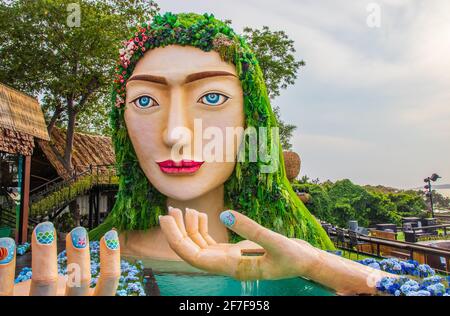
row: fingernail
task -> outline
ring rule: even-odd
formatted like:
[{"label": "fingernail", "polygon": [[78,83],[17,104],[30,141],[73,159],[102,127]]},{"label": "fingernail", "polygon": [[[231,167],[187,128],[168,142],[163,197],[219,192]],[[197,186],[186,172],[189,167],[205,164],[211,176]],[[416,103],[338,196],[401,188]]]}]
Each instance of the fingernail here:
[{"label": "fingernail", "polygon": [[77,227],[72,230],[70,234],[71,236],[72,243],[74,247],[80,249],[84,249],[86,246],[88,242],[87,232],[85,228],[83,227]]},{"label": "fingernail", "polygon": [[36,240],[37,238],[38,243],[42,244],[47,245],[51,244],[54,240],[55,239],[54,232],[54,227],[52,223],[50,222],[45,222],[38,224],[35,231],[36,235]]},{"label": "fingernail", "polygon": [[0,265],[9,263],[13,260],[15,252],[16,245],[14,240],[10,238],[0,238]]},{"label": "fingernail", "polygon": [[234,224],[236,220],[234,215],[229,211],[225,211],[220,214],[220,219],[224,225],[228,227],[232,227]]},{"label": "fingernail", "polygon": [[105,235],[105,242],[107,247],[112,250],[117,250],[119,247],[119,243],[117,231],[113,230],[109,230]]},{"label": "fingernail", "polygon": [[173,207],[172,206],[168,206],[168,209],[169,211],[173,209]]}]

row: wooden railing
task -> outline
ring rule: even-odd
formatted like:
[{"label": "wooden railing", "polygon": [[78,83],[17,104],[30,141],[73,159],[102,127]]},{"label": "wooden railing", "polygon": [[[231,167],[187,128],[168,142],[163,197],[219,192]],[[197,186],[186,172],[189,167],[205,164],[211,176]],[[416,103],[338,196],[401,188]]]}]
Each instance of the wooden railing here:
[{"label": "wooden railing", "polygon": [[[371,245],[371,251],[357,251],[361,254],[380,257],[396,257],[402,259],[414,259],[421,263],[426,263],[432,265],[433,268],[439,272],[448,274],[450,271],[450,250],[433,247],[427,245],[414,243],[404,242],[376,237],[368,236],[357,234],[357,240],[368,245]],[[357,247],[361,247],[361,245],[351,245],[348,230],[343,230],[346,241],[346,246],[337,244],[338,247],[353,251],[358,249],[353,248],[353,246]],[[432,261],[435,262],[440,261],[440,258],[445,258],[446,263],[445,268],[430,264],[434,256],[439,260]],[[333,241],[335,241],[338,234],[337,234],[336,230],[328,230],[328,232]],[[407,258],[403,257],[402,254],[406,256]]]},{"label": "wooden railing", "polygon": [[[32,227],[34,223],[47,219],[51,220],[58,216],[65,207],[80,196],[85,194],[94,187],[100,185],[108,185],[117,184],[115,176],[115,170],[112,165],[92,165],[79,172],[74,172],[72,176],[68,179],[56,178],[34,189],[33,193],[30,197],[30,226]],[[45,212],[42,211],[42,204],[45,204]],[[83,185],[77,187],[78,182]],[[77,190],[74,193],[72,187]]]}]

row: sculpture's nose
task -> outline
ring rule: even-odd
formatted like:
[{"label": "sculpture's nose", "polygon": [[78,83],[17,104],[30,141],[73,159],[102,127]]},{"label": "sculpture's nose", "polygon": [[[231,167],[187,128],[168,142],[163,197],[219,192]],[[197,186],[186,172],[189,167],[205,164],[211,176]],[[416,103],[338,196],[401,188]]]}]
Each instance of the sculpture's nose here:
[{"label": "sculpture's nose", "polygon": [[164,141],[167,146],[173,148],[171,147],[177,146],[183,148],[191,143],[192,136],[192,132],[189,115],[188,106],[187,102],[184,97],[184,94],[181,88],[174,88],[171,93],[169,107],[169,111],[167,119],[167,125],[164,134]]}]

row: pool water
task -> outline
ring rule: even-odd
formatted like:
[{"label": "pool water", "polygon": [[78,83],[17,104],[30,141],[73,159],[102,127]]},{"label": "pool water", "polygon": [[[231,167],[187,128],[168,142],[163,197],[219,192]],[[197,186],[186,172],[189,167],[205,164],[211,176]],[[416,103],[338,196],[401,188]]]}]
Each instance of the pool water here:
[{"label": "pool water", "polygon": [[152,270],[162,296],[334,296],[334,292],[315,283],[302,278],[296,278],[272,281],[242,282],[229,277],[213,275],[204,272],[182,261],[165,261],[146,259],[142,260],[145,267],[153,269]]},{"label": "pool water", "polygon": [[329,290],[317,284],[301,278],[296,278],[272,281],[252,281],[242,282],[228,277],[202,274],[194,274],[188,275],[184,274],[164,273],[160,273],[155,276],[160,292],[162,296],[331,296],[335,294]]}]

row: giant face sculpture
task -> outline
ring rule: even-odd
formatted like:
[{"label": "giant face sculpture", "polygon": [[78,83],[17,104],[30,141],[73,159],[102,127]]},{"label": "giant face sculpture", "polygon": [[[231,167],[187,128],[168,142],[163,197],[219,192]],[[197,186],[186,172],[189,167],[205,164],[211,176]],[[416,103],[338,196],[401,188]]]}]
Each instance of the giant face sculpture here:
[{"label": "giant face sculpture", "polygon": [[[235,166],[234,161],[227,161],[225,141],[223,149],[215,148],[224,155],[216,161],[202,155],[204,150],[196,151],[194,139],[203,136],[208,129],[215,128],[222,135],[226,135],[226,128],[244,127],[243,95],[241,85],[234,66],[222,60],[217,52],[205,52],[197,48],[172,45],[164,48],[158,48],[148,52],[137,64],[126,86],[126,101],[125,118],[126,126],[142,170],[156,189],[167,197],[184,201],[194,199],[224,183],[231,175]],[[238,142],[232,142],[236,145],[233,152],[237,151]],[[179,157],[174,159],[174,153]],[[202,140],[202,144],[208,143]]]},{"label": "giant face sculpture", "polygon": [[[167,206],[197,208],[210,214],[210,229],[214,218],[219,223],[217,214],[225,208],[238,210],[265,226],[288,236],[302,238],[321,248],[333,249],[332,244],[324,231],[297,197],[286,178],[278,135],[271,132],[278,124],[271,108],[262,71],[255,56],[245,40],[233,31],[229,25],[209,15],[167,13],[155,16],[152,22],[138,26],[129,40],[122,47],[112,94],[113,105],[111,113],[113,132],[112,137],[114,144],[119,178],[119,190],[114,208],[105,223],[90,233],[91,238],[98,238],[108,229],[114,227],[122,231],[133,232],[142,232],[151,228],[158,229],[160,215],[167,214]],[[270,172],[263,171],[268,163],[259,154],[256,160],[250,159],[250,141],[235,131],[231,158],[236,158],[236,152],[240,141],[245,142],[238,153],[243,153],[244,160],[229,159],[229,140],[222,142],[221,154],[214,153],[214,159],[209,159],[197,151],[194,138],[198,136],[207,142],[215,133],[206,133],[212,127],[222,135],[227,135],[227,128],[244,128],[254,128],[258,141],[258,150],[267,146],[267,152],[276,156],[277,160]],[[195,132],[197,120],[201,120],[201,128]],[[187,133],[189,137],[181,136],[180,129]]]}]

